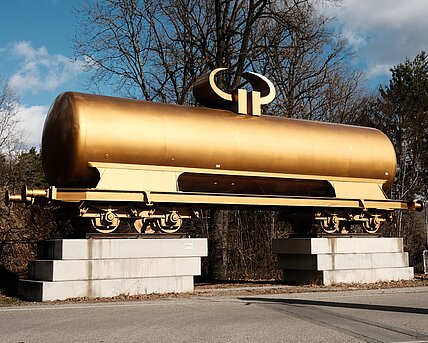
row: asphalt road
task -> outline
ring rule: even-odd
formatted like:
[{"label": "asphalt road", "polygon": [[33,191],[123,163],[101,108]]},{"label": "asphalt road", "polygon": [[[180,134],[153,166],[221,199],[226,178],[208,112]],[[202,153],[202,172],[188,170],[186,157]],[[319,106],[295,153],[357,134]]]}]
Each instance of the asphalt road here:
[{"label": "asphalt road", "polygon": [[0,342],[264,342],[428,342],[428,287],[354,291],[298,293],[267,296],[263,295],[239,297],[205,296],[133,302],[117,302],[66,304],[34,304],[21,306],[0,308]]}]

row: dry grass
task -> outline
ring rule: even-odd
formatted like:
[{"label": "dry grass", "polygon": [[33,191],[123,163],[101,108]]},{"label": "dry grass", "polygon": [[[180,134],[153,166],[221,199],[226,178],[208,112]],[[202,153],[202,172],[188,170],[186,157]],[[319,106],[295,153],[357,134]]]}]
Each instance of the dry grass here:
[{"label": "dry grass", "polygon": [[[393,281],[389,282],[382,282],[370,284],[341,284],[332,286],[312,285],[290,286],[279,282],[269,281],[249,281],[235,282],[203,283],[195,284],[195,292],[179,293],[128,295],[124,294],[108,298],[92,298],[86,297],[70,299],[63,301],[48,302],[57,304],[66,303],[84,303],[107,302],[132,301],[151,301],[155,300],[179,298],[196,298],[202,296],[229,296],[233,297],[244,296],[265,295],[299,293],[310,292],[331,292],[361,290],[384,289],[415,287],[428,286],[428,279],[424,279],[422,275],[417,275],[414,280]],[[0,307],[27,305],[31,303],[13,297],[9,297],[0,294]]]}]

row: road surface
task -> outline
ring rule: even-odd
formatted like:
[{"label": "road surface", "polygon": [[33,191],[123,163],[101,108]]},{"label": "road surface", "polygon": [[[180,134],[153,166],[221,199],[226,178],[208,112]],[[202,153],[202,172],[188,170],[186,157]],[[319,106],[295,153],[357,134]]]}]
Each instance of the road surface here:
[{"label": "road surface", "polygon": [[185,298],[117,302],[38,304],[0,308],[0,342],[264,342],[428,342],[428,287],[328,292],[315,292],[287,294],[243,296],[221,296],[221,291],[214,296],[193,296]]}]

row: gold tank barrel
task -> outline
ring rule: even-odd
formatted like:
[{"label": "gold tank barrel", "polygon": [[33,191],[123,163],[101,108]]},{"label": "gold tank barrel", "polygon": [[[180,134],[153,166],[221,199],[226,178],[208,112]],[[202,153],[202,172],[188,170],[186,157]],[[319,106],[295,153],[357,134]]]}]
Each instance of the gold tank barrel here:
[{"label": "gold tank barrel", "polygon": [[268,173],[277,173],[350,179],[365,179],[380,180],[386,190],[395,177],[396,161],[394,149],[389,139],[380,131],[370,128],[274,117],[265,115],[259,116],[239,115],[229,111],[195,107],[189,107],[69,92],[57,97],[48,114],[42,135],[42,157],[46,178],[50,185],[61,187],[95,187],[99,176],[88,167],[88,162],[102,162],[214,169]]}]

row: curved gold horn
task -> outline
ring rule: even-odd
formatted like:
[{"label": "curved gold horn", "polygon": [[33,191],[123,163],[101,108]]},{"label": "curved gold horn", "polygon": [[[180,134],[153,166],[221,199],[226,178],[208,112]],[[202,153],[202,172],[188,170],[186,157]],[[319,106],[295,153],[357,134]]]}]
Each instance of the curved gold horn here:
[{"label": "curved gold horn", "polygon": [[260,100],[260,105],[264,105],[272,102],[276,95],[276,91],[274,86],[270,80],[264,76],[253,72],[244,72],[241,76],[248,81],[251,85],[254,91],[258,91],[261,95]]},{"label": "curved gold horn", "polygon": [[227,103],[232,101],[232,94],[229,94],[223,91],[216,85],[215,80],[215,76],[218,72],[229,69],[227,68],[217,68],[211,72],[204,75],[197,79],[193,86],[193,93],[197,101],[204,106],[218,108],[224,107]]}]

